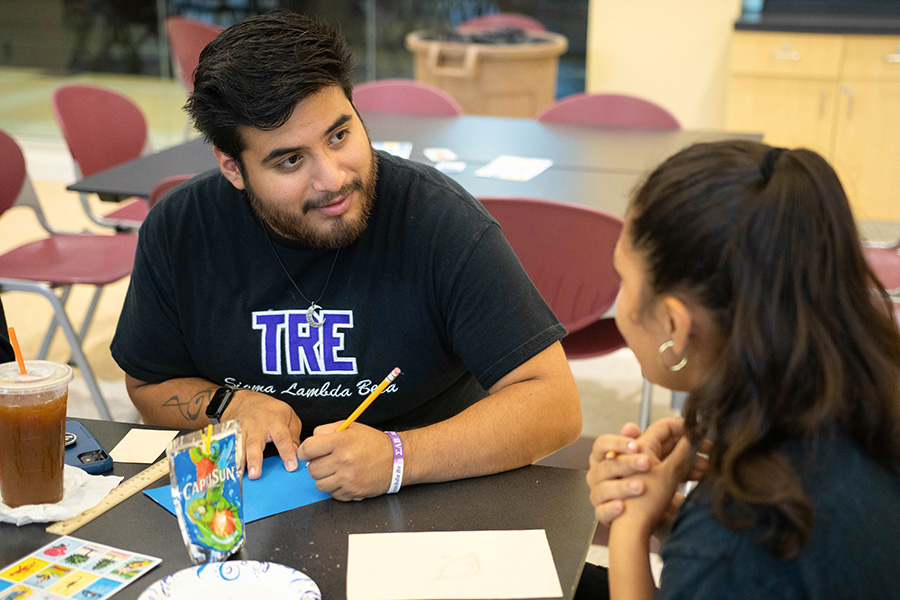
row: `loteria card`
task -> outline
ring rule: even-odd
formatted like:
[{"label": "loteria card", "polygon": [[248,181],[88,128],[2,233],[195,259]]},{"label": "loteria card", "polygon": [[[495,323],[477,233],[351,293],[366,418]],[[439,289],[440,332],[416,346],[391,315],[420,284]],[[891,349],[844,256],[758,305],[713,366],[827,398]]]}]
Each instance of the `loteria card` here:
[{"label": "loteria card", "polygon": [[0,600],[63,600],[69,598],[77,600],[104,600],[159,564],[160,559],[66,536],[48,544],[16,562],[0,569]]}]

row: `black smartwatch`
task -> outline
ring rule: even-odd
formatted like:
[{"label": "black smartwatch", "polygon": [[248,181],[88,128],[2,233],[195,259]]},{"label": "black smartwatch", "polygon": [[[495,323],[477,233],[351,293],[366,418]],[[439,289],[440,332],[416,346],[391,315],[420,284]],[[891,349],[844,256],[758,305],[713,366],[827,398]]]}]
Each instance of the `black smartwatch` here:
[{"label": "black smartwatch", "polygon": [[235,389],[228,387],[219,387],[213,395],[208,405],[205,413],[211,424],[219,424],[222,415],[230,403],[236,391]]}]

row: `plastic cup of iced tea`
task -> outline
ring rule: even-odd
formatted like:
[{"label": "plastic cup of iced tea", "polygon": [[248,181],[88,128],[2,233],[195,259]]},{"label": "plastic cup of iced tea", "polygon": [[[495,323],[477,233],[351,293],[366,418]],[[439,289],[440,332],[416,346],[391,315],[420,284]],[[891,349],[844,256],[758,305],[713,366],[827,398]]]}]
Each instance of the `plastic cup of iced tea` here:
[{"label": "plastic cup of iced tea", "polygon": [[49,361],[25,360],[26,374],[21,374],[17,362],[0,363],[0,495],[7,506],[14,507],[29,504],[57,503],[63,498],[64,442],[68,387],[73,375],[70,366]]}]

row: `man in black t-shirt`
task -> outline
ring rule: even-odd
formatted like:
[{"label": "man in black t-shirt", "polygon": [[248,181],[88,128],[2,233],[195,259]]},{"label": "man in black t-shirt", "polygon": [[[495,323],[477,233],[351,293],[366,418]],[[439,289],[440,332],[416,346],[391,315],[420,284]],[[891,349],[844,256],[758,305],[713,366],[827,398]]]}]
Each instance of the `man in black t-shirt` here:
[{"label": "man in black t-shirt", "polygon": [[[581,413],[574,382],[559,341],[566,333],[534,288],[493,219],[468,193],[434,169],[372,150],[366,131],[352,103],[351,58],[342,36],[320,22],[286,11],[276,11],[229,27],[202,52],[188,108],[198,129],[212,142],[220,169],[186,183],[153,208],[142,228],[131,284],[112,347],[113,356],[127,374],[128,392],[147,423],[199,429],[211,420],[241,419],[250,478],[259,477],[264,444],[272,441],[289,471],[303,459],[319,488],[344,501],[396,491],[403,484],[485,475],[529,464],[573,441],[580,433]],[[404,371],[351,427],[338,433],[337,427],[395,366]]]}]

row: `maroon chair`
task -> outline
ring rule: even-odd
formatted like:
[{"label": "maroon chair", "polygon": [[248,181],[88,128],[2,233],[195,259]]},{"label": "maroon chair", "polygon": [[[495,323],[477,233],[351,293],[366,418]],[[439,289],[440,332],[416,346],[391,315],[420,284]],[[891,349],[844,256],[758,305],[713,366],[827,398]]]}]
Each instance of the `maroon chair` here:
[{"label": "maroon chair", "polygon": [[568,358],[586,358],[604,355],[626,346],[612,319],[608,314],[614,303],[619,289],[619,278],[612,265],[613,250],[622,227],[620,219],[599,211],[566,203],[528,198],[504,198],[486,197],[479,199],[488,211],[500,224],[503,232],[532,281],[559,320],[570,333],[562,342]]},{"label": "maroon chair", "polygon": [[[84,85],[66,85],[55,90],[52,96],[53,112],[75,164],[77,178],[86,177],[139,157],[147,147],[148,135],[146,120],[140,108],[131,100],[122,94],[100,87]],[[87,195],[82,193],[80,197],[84,209],[90,219],[97,224],[121,231],[137,231],[149,208],[144,199],[134,199],[124,206],[104,215],[96,214],[89,203]]]},{"label": "maroon chair", "polygon": [[531,17],[523,14],[510,12],[502,12],[491,14],[478,16],[464,22],[458,27],[470,30],[491,30],[509,27],[514,27],[526,31],[546,31],[546,27],[542,23]]},{"label": "maroon chair", "polygon": [[[136,234],[100,235],[88,233],[62,233],[49,227],[26,171],[24,155],[16,141],[0,129],[0,210],[0,216],[13,206],[27,206],[34,211],[40,223],[49,233],[48,237],[18,246],[0,256],[0,291],[18,291],[38,294],[46,298],[54,309],[55,319],[44,339],[38,358],[45,358],[57,326],[62,328],[70,346],[72,358],[84,378],[101,418],[109,420],[111,416],[83,350],[82,345],[104,286],[128,276],[132,270],[137,241]],[[77,284],[91,285],[96,288],[79,332],[75,331],[64,307],[72,287]]]},{"label": "maroon chair", "polygon": [[157,202],[171,190],[194,176],[190,174],[181,174],[177,175],[169,176],[159,181],[153,188],[148,198],[148,202],[151,209]]},{"label": "maroon chair", "polygon": [[896,324],[900,327],[900,299],[897,295],[900,291],[900,255],[897,250],[900,246],[900,240],[893,242],[879,242],[863,241],[863,250],[866,261],[884,288],[892,295],[894,315]]},{"label": "maroon chair", "polygon": [[886,290],[894,294],[900,291],[900,255],[895,244],[880,244],[869,242],[863,242],[863,251],[867,262]]},{"label": "maroon chair", "polygon": [[367,82],[355,86],[353,93],[353,103],[360,112],[378,112],[430,116],[462,116],[463,110],[459,103],[448,93],[432,84],[406,79],[387,79]]},{"label": "maroon chair", "polygon": [[616,94],[595,94],[577,93],[558,100],[537,115],[537,120],[543,122],[615,128],[630,128],[668,130],[680,130],[681,126],[677,119],[665,109],[652,102],[632,96]]},{"label": "maroon chair", "polygon": [[189,95],[193,90],[193,76],[199,61],[200,54],[207,44],[213,40],[224,29],[220,26],[181,16],[171,16],[166,19],[165,27],[173,57],[173,62],[178,78]]}]

